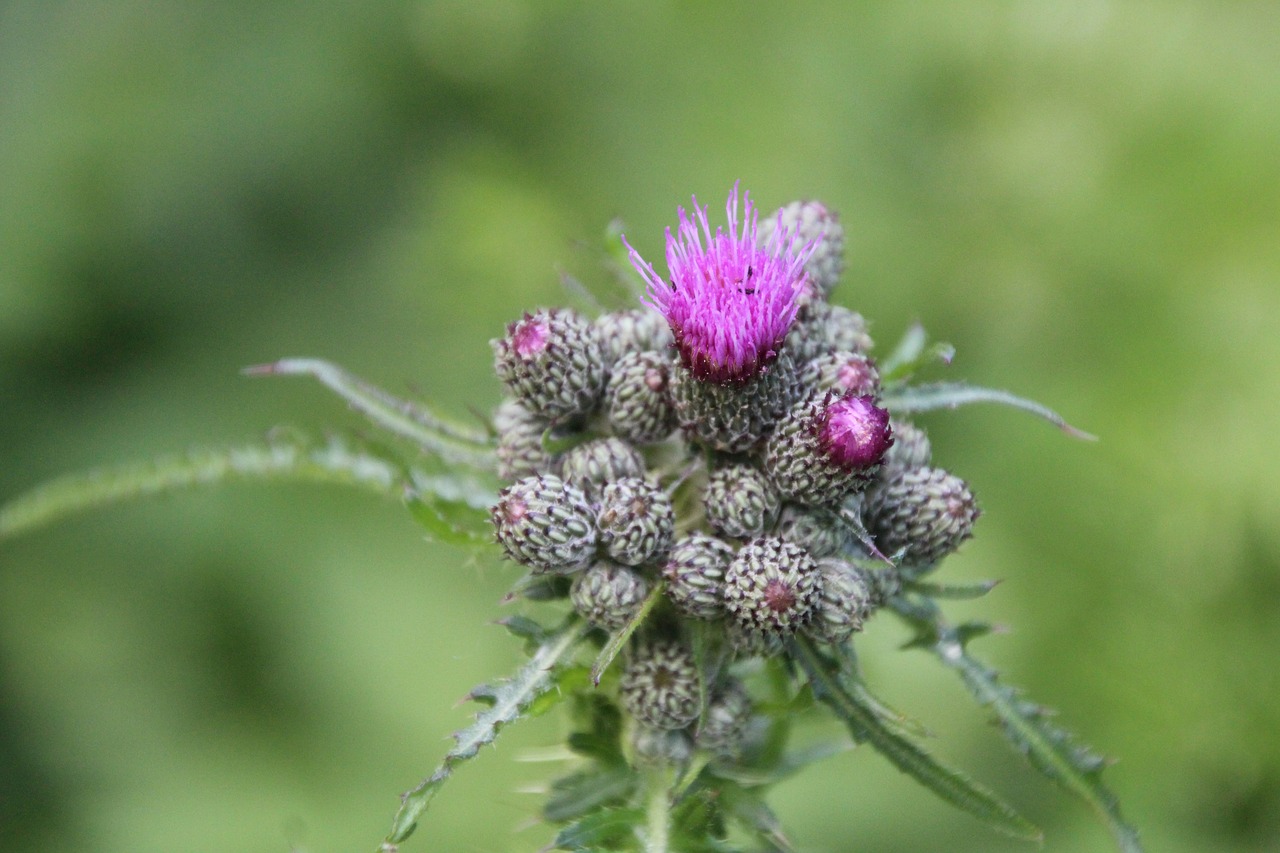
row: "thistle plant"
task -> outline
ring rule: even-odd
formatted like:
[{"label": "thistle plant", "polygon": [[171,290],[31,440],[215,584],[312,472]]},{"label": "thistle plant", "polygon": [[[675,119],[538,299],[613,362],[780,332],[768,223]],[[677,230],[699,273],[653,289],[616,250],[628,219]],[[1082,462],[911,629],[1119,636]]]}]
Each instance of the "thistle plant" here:
[{"label": "thistle plant", "polygon": [[[1105,763],[971,654],[968,646],[991,626],[948,619],[942,601],[981,597],[994,586],[934,580],[943,560],[972,536],[981,511],[967,482],[940,466],[926,433],[909,417],[977,402],[1001,403],[1038,415],[1075,438],[1089,438],[1046,407],[1009,393],[956,382],[914,382],[930,364],[950,364],[954,351],[912,326],[886,357],[877,358],[863,317],[831,302],[844,267],[844,234],[836,213],[816,201],[794,202],[761,221],[749,197],[732,188],[725,227],[712,228],[706,207],[679,208],[662,273],[623,237],[617,248],[644,285],[636,304],[593,317],[566,306],[527,311],[493,341],[494,369],[506,396],[489,420],[473,427],[379,389],[322,360],[288,359],[246,369],[250,376],[308,376],[322,383],[412,451],[402,456],[372,444],[334,439],[318,444],[281,436],[264,445],[207,452],[53,482],[0,509],[0,535],[10,535],[78,510],[135,495],[236,477],[311,479],[357,485],[397,495],[433,538],[472,551],[500,554],[513,576],[503,625],[523,643],[528,659],[513,675],[470,692],[480,711],[422,783],[404,794],[380,851],[397,851],[419,827],[429,835],[428,806],[454,773],[514,722],[559,706],[568,718],[570,766],[550,784],[539,816],[551,827],[549,850],[717,851],[794,849],[767,799],[773,785],[851,743],[868,745],[944,800],[1010,836],[1039,841],[1041,832],[994,792],[931,756],[919,743],[920,726],[876,697],[854,655],[860,633],[874,619],[899,618],[914,632],[909,647],[924,650],[957,675],[1030,765],[1093,807],[1124,852],[1141,848],[1100,777]],[[826,715],[837,737],[823,748],[796,748],[792,737],[797,719]]]}]

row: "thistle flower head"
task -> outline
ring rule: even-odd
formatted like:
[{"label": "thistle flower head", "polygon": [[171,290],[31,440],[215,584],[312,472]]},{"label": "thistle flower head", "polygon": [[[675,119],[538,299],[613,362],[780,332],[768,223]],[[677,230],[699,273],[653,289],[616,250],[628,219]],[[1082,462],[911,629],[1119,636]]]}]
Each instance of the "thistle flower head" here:
[{"label": "thistle flower head", "polygon": [[762,245],[758,244],[757,213],[745,192],[740,220],[738,186],[736,182],[727,201],[728,233],[718,228],[712,233],[705,208],[693,201],[693,218],[680,207],[678,234],[666,229],[666,252],[669,278],[664,281],[628,242],[630,262],[647,282],[647,302],[667,319],[683,365],[699,381],[735,385],[757,378],[776,359],[797,312],[797,299],[806,286],[805,264],[817,243],[803,243],[794,228],[786,229],[780,221]]}]

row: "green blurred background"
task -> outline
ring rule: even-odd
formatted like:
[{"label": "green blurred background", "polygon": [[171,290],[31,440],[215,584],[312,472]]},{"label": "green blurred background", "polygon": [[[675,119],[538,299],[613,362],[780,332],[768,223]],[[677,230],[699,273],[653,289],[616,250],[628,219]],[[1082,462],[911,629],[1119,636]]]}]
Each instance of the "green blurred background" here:
[{"label": "green blurred background", "polygon": [[[975,540],[945,568],[945,577],[1006,579],[987,600],[955,609],[1012,626],[974,647],[1118,763],[1106,775],[1152,851],[1280,851],[1280,466],[1273,433],[1280,420],[1280,6],[1258,2],[799,3],[239,2],[30,0],[0,6],[0,497],[80,467],[260,437],[273,424],[360,426],[336,399],[304,380],[245,380],[239,367],[292,354],[327,357],[395,390],[415,389],[455,414],[498,401],[487,341],[523,309],[564,301],[555,268],[590,269],[590,245],[619,214],[642,252],[660,257],[661,230],[693,192],[717,211],[737,178],[767,211],[796,197],[820,197],[841,212],[850,243],[848,275],[836,299],[871,317],[883,351],[914,318],[959,348],[953,374],[1038,397],[1102,440],[1081,444],[1019,413],[978,407],[928,418],[938,460],[969,479],[986,509]],[[320,488],[241,485],[138,502],[0,545],[0,847],[6,850],[173,851],[372,850],[387,828],[399,793],[430,771],[470,712],[454,700],[519,663],[518,644],[488,622],[515,570],[427,543],[397,504]],[[803,851],[1026,851],[931,797],[868,750],[854,750],[778,789],[775,803]],[[1107,850],[1110,840],[1091,815],[1012,756],[954,678],[918,652],[896,652],[905,633],[887,617],[861,643],[873,686],[938,732],[935,751],[1002,791],[1047,831],[1046,852]],[[448,786],[406,851],[532,851],[549,838],[546,828],[520,828],[539,800],[525,792],[553,769],[518,759],[561,735],[555,718],[515,727]]]}]

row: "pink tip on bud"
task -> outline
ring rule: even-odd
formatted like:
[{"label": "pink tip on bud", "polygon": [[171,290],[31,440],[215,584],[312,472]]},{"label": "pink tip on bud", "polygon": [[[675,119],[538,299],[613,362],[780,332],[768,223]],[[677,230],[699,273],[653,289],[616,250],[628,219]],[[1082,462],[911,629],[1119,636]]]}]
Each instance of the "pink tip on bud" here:
[{"label": "pink tip on bud", "polygon": [[839,385],[846,393],[865,394],[871,393],[878,387],[879,377],[874,365],[864,358],[851,358],[841,363],[836,372],[836,378]]},{"label": "pink tip on bud", "polygon": [[535,316],[526,313],[523,319],[509,325],[507,329],[508,337],[512,347],[517,356],[526,360],[534,357],[546,348],[549,337],[549,324],[542,315]]},{"label": "pink tip on bud", "polygon": [[510,525],[516,524],[524,517],[528,510],[527,502],[516,495],[511,495],[498,504],[498,510],[501,516],[502,521]]},{"label": "pink tip on bud", "polygon": [[859,471],[868,469],[878,464],[893,442],[888,410],[875,406],[875,398],[868,395],[839,397],[827,404],[816,425],[819,446],[823,453],[833,464],[846,471]]},{"label": "pink tip on bud", "polygon": [[763,595],[765,606],[774,613],[783,613],[789,611],[795,606],[797,598],[792,588],[782,581],[776,579],[771,581],[766,585]]}]

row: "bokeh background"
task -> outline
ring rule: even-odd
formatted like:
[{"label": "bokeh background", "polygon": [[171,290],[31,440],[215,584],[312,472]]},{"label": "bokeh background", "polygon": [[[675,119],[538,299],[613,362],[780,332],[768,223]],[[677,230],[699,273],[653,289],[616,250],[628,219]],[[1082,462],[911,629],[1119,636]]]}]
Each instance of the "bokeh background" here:
[{"label": "bokeh background", "polygon": [[[18,0],[0,8],[0,498],[72,469],[260,437],[273,425],[360,427],[339,402],[305,380],[246,380],[238,368],[287,355],[325,356],[397,391],[414,389],[455,414],[498,401],[487,341],[523,309],[565,301],[556,269],[592,270],[605,223],[621,214],[640,250],[659,256],[662,229],[694,192],[717,211],[737,178],[767,211],[796,197],[819,197],[841,212],[851,247],[839,300],[870,317],[883,351],[914,318],[959,349],[952,374],[1041,398],[1102,440],[1081,444],[1018,412],[977,407],[927,418],[939,461],[969,479],[986,509],[975,540],[944,569],[946,578],[1004,578],[988,599],[956,610],[1011,626],[974,647],[1092,744],[1121,760],[1105,774],[1152,851],[1280,851],[1280,466],[1273,442],[1280,417],[1280,7],[1272,3],[1156,2],[895,3],[259,2]],[[372,849],[388,827],[399,793],[431,770],[471,711],[454,703],[474,684],[514,669],[520,649],[492,620],[514,569],[427,542],[396,503],[314,487],[239,485],[133,503],[0,544],[0,848],[138,852]],[[903,778],[870,750],[853,750],[777,789],[776,806],[803,851],[1022,851]],[[872,685],[939,733],[934,751],[1000,790],[1046,830],[1049,853],[1108,850],[1110,840],[1086,809],[1023,766],[954,679],[921,653],[895,651],[905,633],[886,617],[861,642]],[[561,735],[551,717],[515,727],[449,785],[406,850],[532,851],[550,835],[526,824],[539,799],[525,792],[553,769],[520,760]]]}]

